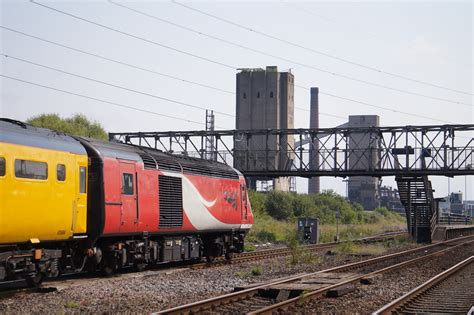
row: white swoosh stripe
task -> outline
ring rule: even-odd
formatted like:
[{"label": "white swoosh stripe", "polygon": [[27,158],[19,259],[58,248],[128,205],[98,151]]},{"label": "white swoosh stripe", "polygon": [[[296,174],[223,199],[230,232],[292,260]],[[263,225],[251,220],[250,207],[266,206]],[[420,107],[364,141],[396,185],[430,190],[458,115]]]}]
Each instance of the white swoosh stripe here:
[{"label": "white swoosh stripe", "polygon": [[201,195],[198,190],[187,177],[182,174],[163,172],[164,175],[169,176],[177,177],[182,179],[183,191],[182,189],[183,199],[183,207],[189,220],[194,227],[199,230],[211,230],[232,229],[236,229],[240,228],[241,224],[229,224],[221,222],[210,213],[207,207],[211,207],[217,202],[217,198],[211,202],[204,199]]}]

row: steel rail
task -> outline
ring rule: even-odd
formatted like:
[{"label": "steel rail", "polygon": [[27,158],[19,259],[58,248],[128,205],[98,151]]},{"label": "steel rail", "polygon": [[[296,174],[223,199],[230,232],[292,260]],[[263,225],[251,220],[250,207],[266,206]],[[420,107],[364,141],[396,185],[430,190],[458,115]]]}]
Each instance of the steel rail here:
[{"label": "steel rail", "polygon": [[[230,262],[223,257],[216,257],[216,260],[212,263],[202,263],[194,264],[190,266],[193,269],[198,269],[221,264],[236,263],[240,263],[248,261],[252,261],[290,255],[294,251],[291,249],[286,247],[284,248],[272,249],[250,252],[244,252],[234,256]],[[360,244],[383,241],[392,239],[398,236],[408,235],[407,232],[391,232],[353,240],[347,240],[336,242],[325,243],[305,245],[300,248],[303,250],[316,251],[335,247],[343,243],[350,242]]]},{"label": "steel rail", "polygon": [[422,294],[426,292],[431,288],[435,286],[456,274],[464,268],[474,262],[474,256],[471,256],[448,269],[434,277],[402,296],[381,308],[372,314],[376,315],[381,314],[381,315],[388,314],[405,304],[409,303],[413,301]]},{"label": "steel rail", "polygon": [[[393,258],[402,257],[413,253],[420,252],[439,246],[450,244],[454,242],[463,241],[473,238],[473,235],[459,238],[416,248],[397,253],[382,256],[331,268],[303,275],[299,275],[282,280],[279,280],[271,283],[267,283],[236,292],[229,293],[224,295],[215,297],[160,311],[153,314],[188,314],[202,311],[210,309],[214,306],[222,305],[249,298],[255,296],[259,290],[269,286],[297,281],[303,278],[329,272],[349,270],[354,268],[367,266],[375,263],[388,260]],[[288,307],[289,305],[297,303],[302,300],[298,297],[270,306],[254,313],[270,313],[279,309]],[[427,259],[424,257],[431,257],[465,244],[464,242],[455,246],[410,260],[404,263],[413,263],[422,259]],[[363,275],[359,277],[348,280],[348,283],[356,281],[362,278],[393,269],[398,265],[394,265],[375,272]],[[324,292],[332,288],[343,285],[346,282],[342,282],[332,286],[305,294],[305,299],[319,293]],[[474,240],[470,240],[469,242],[474,242]]]},{"label": "steel rail", "polygon": [[451,247],[422,256],[406,261],[397,264],[366,274],[354,277],[349,279],[327,287],[317,290],[309,292],[304,295],[304,301],[299,297],[293,298],[250,313],[248,313],[253,315],[258,314],[271,314],[279,310],[284,310],[296,305],[304,303],[309,300],[319,297],[331,289],[339,287],[343,285],[353,283],[365,278],[369,278],[379,274],[391,271],[432,257],[443,255],[447,252],[452,250],[458,247],[474,242],[474,239]]}]

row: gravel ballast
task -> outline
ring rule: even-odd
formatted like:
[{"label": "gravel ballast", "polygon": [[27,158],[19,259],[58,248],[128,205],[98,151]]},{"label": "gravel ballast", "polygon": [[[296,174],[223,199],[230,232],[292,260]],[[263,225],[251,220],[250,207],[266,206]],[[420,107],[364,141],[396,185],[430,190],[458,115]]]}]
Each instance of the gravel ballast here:
[{"label": "gravel ballast", "polygon": [[[219,266],[195,270],[187,268],[146,271],[141,273],[126,274],[111,278],[99,278],[59,280],[46,283],[42,286],[57,287],[59,291],[48,293],[35,293],[20,295],[0,300],[0,313],[14,314],[21,313],[78,313],[82,312],[103,313],[128,312],[149,313],[231,292],[237,286],[242,286],[305,272],[312,272],[340,265],[367,259],[375,256],[327,253],[328,249],[316,253],[310,261],[293,265],[289,263],[288,257],[236,264]],[[398,247],[387,250],[384,254],[411,248],[418,245],[407,243]]]}]

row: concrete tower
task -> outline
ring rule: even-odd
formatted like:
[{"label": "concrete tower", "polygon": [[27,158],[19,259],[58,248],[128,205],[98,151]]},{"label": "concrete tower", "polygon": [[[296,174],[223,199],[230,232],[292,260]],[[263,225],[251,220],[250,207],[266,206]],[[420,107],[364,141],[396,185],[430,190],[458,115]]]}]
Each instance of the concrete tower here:
[{"label": "concrete tower", "polygon": [[[294,76],[289,72],[278,72],[276,65],[265,69],[258,68],[254,69],[242,69],[237,73],[236,96],[236,129],[240,130],[253,129],[283,129],[294,128]],[[235,141],[234,148],[238,150],[251,149],[248,157],[234,154],[234,167],[242,169],[260,170],[271,169],[286,169],[290,167],[293,156],[289,151],[289,146],[294,147],[294,138],[290,136],[279,137],[271,136],[267,139],[263,136],[253,136],[247,144],[242,141]],[[289,177],[274,179],[274,190],[288,191],[290,186]],[[255,181],[259,178],[253,178],[249,184],[255,188]]]},{"label": "concrete tower", "polygon": [[[349,168],[353,170],[364,170],[370,167],[375,167],[380,160],[379,151],[380,145],[378,135],[365,132],[352,132],[349,136],[349,148],[350,152],[349,163]],[[380,183],[379,178],[362,176],[356,177],[349,177],[348,186],[349,201],[358,202],[363,206],[365,210],[372,210],[380,206]],[[379,116],[375,115],[355,115],[349,117],[349,121],[346,127],[379,127]]]},{"label": "concrete tower", "polygon": [[[310,91],[310,128],[315,129],[319,129],[319,89],[316,87],[312,87]],[[309,155],[310,153],[309,168],[312,170],[319,168],[319,143],[316,139],[310,146]],[[320,192],[320,177],[312,177],[308,179],[308,194]]]}]

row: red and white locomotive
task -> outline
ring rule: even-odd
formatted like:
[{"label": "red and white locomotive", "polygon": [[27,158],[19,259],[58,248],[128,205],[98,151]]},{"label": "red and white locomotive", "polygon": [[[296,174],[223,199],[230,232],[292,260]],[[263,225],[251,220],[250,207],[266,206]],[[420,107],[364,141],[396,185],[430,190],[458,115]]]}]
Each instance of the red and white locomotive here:
[{"label": "red and white locomotive", "polygon": [[79,140],[87,150],[90,159],[89,174],[89,201],[92,207],[104,210],[95,218],[89,218],[94,222],[101,222],[96,226],[99,236],[95,248],[96,261],[105,273],[113,272],[117,268],[133,264],[140,270],[145,264],[185,260],[198,260],[205,256],[210,263],[214,257],[225,255],[229,260],[233,253],[243,252],[244,237],[252,225],[253,219],[244,177],[236,170],[224,164],[193,158],[170,155],[157,150],[115,143],[108,143],[81,138]]},{"label": "red and white locomotive", "polygon": [[252,225],[253,219],[244,178],[238,171],[222,163],[165,153],[158,150],[61,134],[8,119],[0,119],[0,282],[24,277],[32,285],[38,285],[45,276],[55,276],[64,272],[101,269],[107,275],[120,268],[133,266],[140,270],[148,264],[167,262],[206,259],[211,262],[215,256],[225,255],[229,260],[233,253],[243,252],[244,237]]}]

